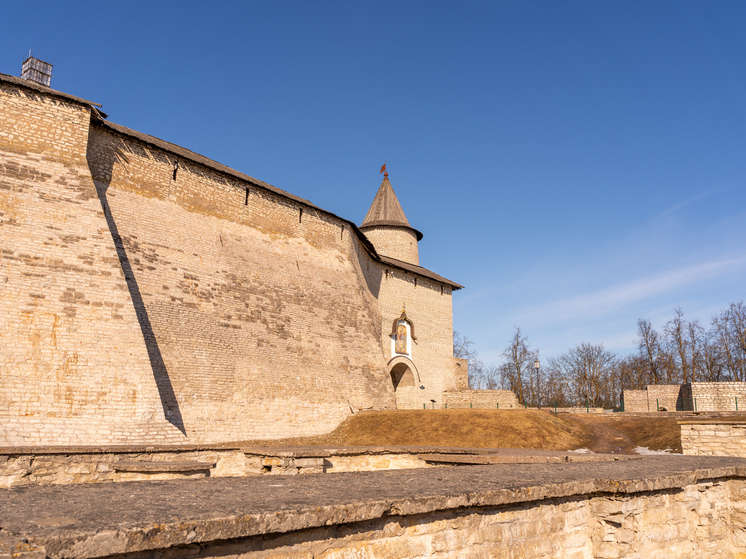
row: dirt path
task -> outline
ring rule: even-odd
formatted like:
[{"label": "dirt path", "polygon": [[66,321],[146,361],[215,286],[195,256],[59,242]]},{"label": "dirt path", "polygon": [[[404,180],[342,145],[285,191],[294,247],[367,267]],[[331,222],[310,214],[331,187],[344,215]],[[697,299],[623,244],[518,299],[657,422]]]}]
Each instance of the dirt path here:
[{"label": "dirt path", "polygon": [[634,450],[636,446],[629,438],[626,434],[610,425],[606,418],[601,417],[597,417],[591,414],[586,415],[580,414],[576,414],[572,418],[589,426],[591,433],[591,441],[589,448],[592,452],[601,453],[630,454],[637,454]]}]

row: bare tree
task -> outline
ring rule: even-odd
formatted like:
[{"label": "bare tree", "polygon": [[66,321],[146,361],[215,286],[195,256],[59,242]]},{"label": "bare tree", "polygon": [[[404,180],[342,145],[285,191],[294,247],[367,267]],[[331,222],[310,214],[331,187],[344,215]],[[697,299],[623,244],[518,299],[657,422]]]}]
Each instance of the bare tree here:
[{"label": "bare tree", "polygon": [[453,339],[453,353],[454,357],[468,360],[468,387],[472,389],[481,389],[484,382],[484,367],[482,363],[478,358],[478,354],[473,347],[473,342],[466,336],[454,330]]},{"label": "bare tree", "polygon": [[550,361],[545,365],[542,383],[542,392],[546,401],[557,406],[564,407],[570,403],[569,397],[570,391],[568,380],[561,369],[552,366],[552,360],[548,360]]},{"label": "bare tree", "polygon": [[473,342],[466,336],[454,330],[453,347],[453,353],[454,357],[460,358],[468,360],[468,385],[470,389],[496,389],[500,388],[501,382],[499,371],[497,367],[491,365],[487,366],[481,361],[477,352],[473,347]]},{"label": "bare tree", "polygon": [[520,328],[516,326],[514,335],[509,344],[502,354],[506,361],[499,369],[507,387],[517,394],[519,401],[526,402],[527,397],[533,402],[536,395],[536,387],[530,371],[534,360],[538,357],[538,351],[530,350],[526,337],[521,334]]},{"label": "bare tree", "polygon": [[700,381],[711,382],[721,382],[727,374],[725,365],[724,352],[718,343],[716,328],[711,331],[705,333],[700,349],[701,363],[701,372]]},{"label": "bare tree", "polygon": [[746,381],[746,306],[740,301],[731,304],[712,320],[713,335],[722,353],[724,364],[731,378],[738,381]]},{"label": "bare tree", "polygon": [[687,332],[689,348],[689,354],[691,362],[691,381],[694,382],[700,378],[704,369],[704,353],[707,343],[707,334],[697,319],[687,323]]},{"label": "bare tree", "polygon": [[667,380],[670,384],[672,381],[685,383],[694,382],[704,367],[702,351],[706,342],[706,333],[698,321],[686,321],[682,310],[679,306],[675,311],[675,316],[667,322],[664,328],[665,344],[666,350],[662,356],[661,361],[666,372]]},{"label": "bare tree", "polygon": [[645,389],[648,383],[648,379],[646,371],[646,360],[640,355],[630,355],[615,362],[614,373],[619,381],[619,390],[630,389]]},{"label": "bare tree", "polygon": [[476,356],[476,352],[473,348],[473,343],[467,336],[463,335],[457,331],[453,331],[453,356],[462,359],[470,359]]},{"label": "bare tree", "polygon": [[615,404],[616,397],[609,388],[609,378],[613,371],[616,356],[613,352],[606,350],[602,344],[595,345],[585,342],[578,345],[557,357],[550,360],[550,367],[561,371],[562,375],[567,378],[574,397],[577,402],[582,402],[588,399],[595,405],[602,405],[605,401],[610,404]]},{"label": "bare tree", "polygon": [[675,316],[667,322],[663,330],[670,360],[669,368],[671,369],[668,374],[667,383],[670,384],[671,376],[680,371],[684,383],[688,383],[691,376],[691,370],[689,354],[690,350],[689,342],[687,334],[687,324],[681,307],[675,308]]},{"label": "bare tree", "polygon": [[483,375],[485,380],[485,384],[484,388],[489,390],[493,390],[500,389],[504,388],[504,384],[501,376],[499,367],[493,365],[485,366]]},{"label": "bare tree", "polygon": [[645,319],[639,319],[637,323],[638,325],[638,339],[637,344],[639,353],[643,360],[647,377],[646,384],[660,384],[661,377],[665,366],[665,358],[661,345],[659,336],[656,330],[652,328],[650,321]]}]

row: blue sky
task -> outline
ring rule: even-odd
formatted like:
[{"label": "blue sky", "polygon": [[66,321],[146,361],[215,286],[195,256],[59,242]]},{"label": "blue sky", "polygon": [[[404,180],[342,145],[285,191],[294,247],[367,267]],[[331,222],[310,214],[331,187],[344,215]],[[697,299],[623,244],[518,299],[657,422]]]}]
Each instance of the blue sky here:
[{"label": "blue sky", "polygon": [[386,159],[391,181],[411,224],[425,234],[420,244],[421,264],[467,287],[454,295],[454,328],[471,338],[484,361],[495,364],[517,325],[546,359],[586,340],[623,353],[633,350],[637,318],[647,318],[660,328],[680,305],[688,318],[708,323],[711,315],[731,302],[743,299],[746,271],[746,2],[530,2],[49,2],[3,2],[0,72],[17,75],[29,49],[54,63],[53,88],[103,104],[110,120],[186,147],[305,198],[326,209],[360,223],[380,183],[379,168]]}]

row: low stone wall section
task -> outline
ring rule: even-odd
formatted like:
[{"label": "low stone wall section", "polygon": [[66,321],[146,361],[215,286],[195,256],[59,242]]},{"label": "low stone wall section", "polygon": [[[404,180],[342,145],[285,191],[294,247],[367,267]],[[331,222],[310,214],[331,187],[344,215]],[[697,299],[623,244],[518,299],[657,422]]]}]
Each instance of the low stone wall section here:
[{"label": "low stone wall section", "polygon": [[[604,409],[595,407],[558,407],[556,409],[557,413],[562,413],[583,414],[587,413],[594,414],[604,413]],[[547,405],[546,409],[554,412],[555,408]]]},{"label": "low stone wall section", "polygon": [[688,384],[676,385],[648,385],[646,390],[623,390],[624,412],[689,411],[705,412],[714,411],[746,411],[746,382],[693,382]]},{"label": "low stone wall section", "polygon": [[625,389],[622,393],[623,410],[626,412],[650,412],[648,402],[648,394],[647,390],[629,390]]},{"label": "low stone wall section", "polygon": [[475,390],[467,389],[463,390],[449,391],[444,393],[444,406],[449,409],[462,408],[497,409],[509,409],[524,408],[518,401],[514,393],[508,390]]},{"label": "low stone wall section", "polygon": [[685,402],[682,398],[682,386],[678,385],[648,385],[645,390],[624,390],[622,395],[623,401],[623,410],[626,412],[645,412],[668,411],[682,411],[686,409]]},{"label": "low stone wall section", "polygon": [[267,477],[147,482],[23,488],[0,490],[0,552],[20,559],[117,557],[123,559],[190,556],[202,558],[239,556],[243,559],[292,558],[356,559],[432,557],[523,557],[577,559],[625,557],[730,558],[746,553],[746,532],[742,520],[746,512],[746,459],[718,457],[664,456],[612,463],[491,466],[429,470],[372,472],[326,476],[297,476],[279,480]]},{"label": "low stone wall section", "polygon": [[684,403],[681,396],[681,391],[682,387],[679,385],[649,385],[647,388],[648,395],[649,411],[670,411],[685,410]]},{"label": "low stone wall section", "polygon": [[184,448],[163,445],[159,447],[33,448],[0,449],[0,488],[133,481],[144,481],[217,477],[287,476],[423,468],[464,465],[597,462],[639,459],[639,456],[623,456],[612,454],[592,454],[543,450],[401,446],[337,447],[296,446],[202,447],[194,445]]},{"label": "low stone wall section", "polygon": [[746,458],[746,420],[738,421],[680,421],[682,449],[684,455],[715,456],[732,456]]},{"label": "low stone wall section", "polygon": [[700,411],[746,411],[746,382],[695,382],[688,385],[682,385],[682,391],[685,401],[686,409]]},{"label": "low stone wall section", "polygon": [[720,412],[716,411],[704,412],[685,411],[669,412],[625,412],[620,418],[656,418],[677,419],[698,421],[708,419],[712,419],[737,420],[746,419],[746,412]]},{"label": "low stone wall section", "polygon": [[[485,449],[441,447],[380,446],[366,447],[278,447],[227,445],[179,445],[139,446],[118,445],[106,447],[20,447],[0,448],[0,488],[7,487],[131,481],[143,481],[215,477],[246,477],[268,475],[305,475],[321,473],[355,472],[432,467],[447,462],[446,457],[456,457],[452,463],[474,463],[544,461],[567,462],[579,459],[556,451],[509,449]],[[602,460],[604,455],[592,455],[597,459]]]}]

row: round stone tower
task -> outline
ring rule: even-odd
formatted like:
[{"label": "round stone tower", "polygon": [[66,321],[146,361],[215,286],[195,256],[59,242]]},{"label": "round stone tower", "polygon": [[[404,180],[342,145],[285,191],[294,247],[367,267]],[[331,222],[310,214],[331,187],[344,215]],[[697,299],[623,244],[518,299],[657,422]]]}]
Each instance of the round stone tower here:
[{"label": "round stone tower", "polygon": [[393,190],[386,171],[381,185],[365,218],[360,227],[376,249],[381,255],[419,266],[418,242],[424,236],[419,231],[411,227]]}]

